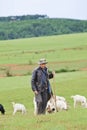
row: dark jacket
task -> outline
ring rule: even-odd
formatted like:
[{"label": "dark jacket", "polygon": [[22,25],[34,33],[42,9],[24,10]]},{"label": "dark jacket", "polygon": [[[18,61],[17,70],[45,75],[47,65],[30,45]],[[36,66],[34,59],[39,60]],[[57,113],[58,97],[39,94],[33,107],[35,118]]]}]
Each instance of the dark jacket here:
[{"label": "dark jacket", "polygon": [[48,73],[48,71],[46,67],[44,68],[46,69],[42,69],[41,67],[39,67],[35,69],[32,74],[31,85],[33,91],[37,90],[39,92],[43,92],[46,88],[49,92],[50,93],[51,93],[51,89],[49,79],[52,78],[53,78],[53,74],[52,73]]}]

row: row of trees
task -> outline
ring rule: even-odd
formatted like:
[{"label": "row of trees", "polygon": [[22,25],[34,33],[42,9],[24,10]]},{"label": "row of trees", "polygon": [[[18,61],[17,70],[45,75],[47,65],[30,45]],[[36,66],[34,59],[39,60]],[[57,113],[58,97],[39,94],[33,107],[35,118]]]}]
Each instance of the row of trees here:
[{"label": "row of trees", "polygon": [[24,20],[6,21],[8,22],[4,21],[1,21],[0,24],[0,40],[14,39],[23,38],[35,37],[44,36],[56,35],[65,34],[75,33],[82,32],[87,32],[87,21],[81,20],[64,19],[58,19],[48,18],[44,16],[45,17],[38,17],[38,19],[32,19]]},{"label": "row of trees", "polygon": [[41,19],[48,18],[48,16],[46,15],[41,15],[35,14],[37,15],[28,15],[16,16],[12,16],[4,17],[0,17],[0,22],[4,22],[13,21],[17,21],[28,20],[35,19],[33,20],[37,19]]}]

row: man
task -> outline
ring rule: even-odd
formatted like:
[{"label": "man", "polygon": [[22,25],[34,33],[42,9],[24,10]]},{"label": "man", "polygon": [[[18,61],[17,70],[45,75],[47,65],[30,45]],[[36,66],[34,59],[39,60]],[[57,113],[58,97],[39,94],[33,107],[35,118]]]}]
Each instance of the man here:
[{"label": "man", "polygon": [[46,108],[47,102],[51,96],[52,92],[49,80],[51,77],[52,79],[54,75],[53,73],[49,73],[47,68],[46,66],[47,62],[46,59],[40,59],[38,63],[39,65],[39,67],[38,67],[33,71],[32,76],[31,83],[32,89],[35,95],[35,100],[37,104],[37,114],[45,114],[45,110]]}]

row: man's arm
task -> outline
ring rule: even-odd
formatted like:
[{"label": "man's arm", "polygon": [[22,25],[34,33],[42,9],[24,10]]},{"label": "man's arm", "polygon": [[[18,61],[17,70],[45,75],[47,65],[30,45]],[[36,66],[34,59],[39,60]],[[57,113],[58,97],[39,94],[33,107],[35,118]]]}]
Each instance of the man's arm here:
[{"label": "man's arm", "polygon": [[37,91],[36,84],[36,78],[37,74],[36,76],[36,70],[34,70],[32,74],[31,83],[32,90],[35,91],[33,92]]}]

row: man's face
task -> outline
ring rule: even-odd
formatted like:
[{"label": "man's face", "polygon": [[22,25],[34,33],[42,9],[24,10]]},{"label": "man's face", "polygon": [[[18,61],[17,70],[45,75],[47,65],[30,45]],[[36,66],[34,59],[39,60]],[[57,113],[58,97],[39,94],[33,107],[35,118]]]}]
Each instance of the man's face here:
[{"label": "man's face", "polygon": [[41,64],[40,67],[44,69],[46,66],[46,64]]}]

